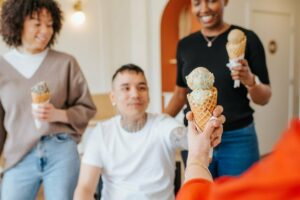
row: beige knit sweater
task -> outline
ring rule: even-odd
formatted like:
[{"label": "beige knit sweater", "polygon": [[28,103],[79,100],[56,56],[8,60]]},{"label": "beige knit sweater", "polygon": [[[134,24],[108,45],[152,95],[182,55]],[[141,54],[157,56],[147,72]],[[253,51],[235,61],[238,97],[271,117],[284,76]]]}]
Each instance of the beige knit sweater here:
[{"label": "beige knit sweater", "polygon": [[[93,102],[85,79],[76,60],[71,56],[54,50],[50,50],[39,68],[32,77],[28,79],[23,76],[2,57],[0,57],[0,153],[3,154],[5,162],[5,170],[18,163],[38,142],[41,136],[46,135],[59,133],[63,132],[71,134],[75,140],[79,141],[81,136],[88,124],[88,121],[93,117],[96,112],[96,108]],[[41,81],[46,81],[49,86],[51,93],[51,97],[50,102],[57,108],[66,109],[70,124],[58,123],[48,123],[38,131],[35,126],[33,117],[31,111],[31,87]]]}]

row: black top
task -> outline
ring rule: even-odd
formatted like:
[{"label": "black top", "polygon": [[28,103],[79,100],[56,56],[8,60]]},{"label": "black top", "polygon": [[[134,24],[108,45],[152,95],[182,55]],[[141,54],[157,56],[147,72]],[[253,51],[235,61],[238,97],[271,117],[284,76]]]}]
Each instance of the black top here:
[{"label": "black top", "polygon": [[[218,104],[223,106],[226,119],[224,126],[224,130],[235,130],[246,126],[253,121],[253,114],[254,110],[250,107],[246,88],[242,83],[239,88],[233,88],[234,81],[232,80],[230,71],[226,64],[230,61],[226,49],[227,37],[230,31],[237,28],[243,31],[247,37],[247,42],[246,47],[245,58],[248,62],[252,72],[257,75],[262,83],[270,84],[266,63],[264,48],[259,38],[254,32],[232,24],[231,27],[225,32],[219,35],[213,42],[211,47],[207,47],[207,42],[200,31],[193,33],[179,41],[177,48],[177,79],[176,84],[179,86],[188,88],[185,77],[195,68],[200,66],[205,67],[214,74],[215,78],[214,86],[218,89]],[[189,106],[185,109],[185,113],[190,110]]]}]

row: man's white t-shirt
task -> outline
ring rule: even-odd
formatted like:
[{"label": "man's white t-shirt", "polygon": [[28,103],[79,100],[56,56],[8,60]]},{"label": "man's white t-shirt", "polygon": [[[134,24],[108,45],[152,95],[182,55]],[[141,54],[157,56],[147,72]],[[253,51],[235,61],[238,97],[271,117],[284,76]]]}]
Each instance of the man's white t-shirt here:
[{"label": "man's white t-shirt", "polygon": [[177,121],[167,115],[157,114],[148,114],[146,123],[143,129],[137,132],[133,133],[126,132],[120,125],[120,116],[117,116],[107,121],[98,124],[93,131],[88,139],[82,162],[86,164],[99,167],[102,171],[103,187],[101,195],[103,200],[174,200],[175,151],[177,147],[173,141],[183,140],[183,143],[187,143],[185,133],[184,137],[178,136],[175,140],[171,133],[176,128],[184,126]]}]

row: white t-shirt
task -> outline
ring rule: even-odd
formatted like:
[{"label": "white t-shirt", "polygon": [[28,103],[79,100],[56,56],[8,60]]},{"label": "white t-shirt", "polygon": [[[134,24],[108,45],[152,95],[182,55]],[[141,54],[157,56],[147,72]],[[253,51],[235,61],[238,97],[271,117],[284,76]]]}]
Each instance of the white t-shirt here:
[{"label": "white t-shirt", "polygon": [[[181,123],[166,115],[156,114],[148,114],[146,123],[143,129],[135,133],[126,132],[120,125],[120,116],[117,116],[107,121],[98,124],[93,131],[88,139],[82,162],[86,164],[96,166],[102,169],[103,187],[101,195],[103,200],[174,200],[175,150],[179,147],[175,143],[181,140],[185,148],[187,147],[186,130]],[[178,136],[174,136],[170,133],[179,126],[181,130],[184,130],[184,134],[178,134]]]}]

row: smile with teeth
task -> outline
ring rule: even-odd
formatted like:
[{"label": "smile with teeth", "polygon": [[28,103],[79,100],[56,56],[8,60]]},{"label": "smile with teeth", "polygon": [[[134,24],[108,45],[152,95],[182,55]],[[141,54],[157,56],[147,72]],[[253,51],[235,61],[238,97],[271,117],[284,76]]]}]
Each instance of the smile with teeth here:
[{"label": "smile with teeth", "polygon": [[201,18],[202,22],[206,23],[210,22],[213,18],[213,15],[205,15],[207,16],[202,16]]},{"label": "smile with teeth", "polygon": [[41,42],[46,42],[47,40],[47,38],[45,37],[36,37],[37,40]]}]

